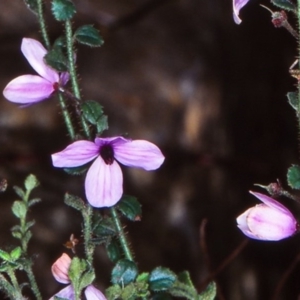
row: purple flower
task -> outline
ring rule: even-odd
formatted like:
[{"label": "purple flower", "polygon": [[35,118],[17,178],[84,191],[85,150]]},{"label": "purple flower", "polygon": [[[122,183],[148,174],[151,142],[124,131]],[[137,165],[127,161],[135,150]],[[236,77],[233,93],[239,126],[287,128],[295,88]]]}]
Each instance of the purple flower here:
[{"label": "purple flower", "polygon": [[40,76],[36,75],[23,75],[14,79],[8,83],[3,92],[4,97],[8,99],[9,101],[22,104],[30,104],[38,102],[48,98],[61,86],[65,85],[69,79],[69,74],[65,72],[60,74],[49,66],[44,61],[44,57],[47,53],[47,51],[40,42],[29,38],[23,38],[21,48],[23,54],[32,67]]},{"label": "purple flower", "polygon": [[248,2],[250,0],[233,0],[233,17],[236,24],[240,24],[242,21],[239,17],[239,12],[241,8],[245,6]]},{"label": "purple flower", "polygon": [[283,239],[291,236],[298,231],[298,224],[296,220],[290,211],[285,207],[281,204],[275,200],[263,194],[257,193],[250,191],[253,195],[263,202],[263,203],[249,209],[242,214],[237,218],[237,223],[240,230],[247,236],[253,239],[264,240],[270,240],[275,241]]},{"label": "purple flower", "polygon": [[110,138],[96,138],[94,142],[82,140],[74,142],[62,151],[52,155],[52,160],[55,167],[71,168],[81,166],[93,160],[94,160],[86,175],[85,184],[85,191],[88,202],[95,207],[109,207],[115,205],[120,199],[123,193],[123,177],[121,169],[117,161],[126,166],[142,168],[146,170],[154,170],[160,167],[164,160],[164,156],[156,145],[144,140],[129,140],[122,137],[114,137]]}]

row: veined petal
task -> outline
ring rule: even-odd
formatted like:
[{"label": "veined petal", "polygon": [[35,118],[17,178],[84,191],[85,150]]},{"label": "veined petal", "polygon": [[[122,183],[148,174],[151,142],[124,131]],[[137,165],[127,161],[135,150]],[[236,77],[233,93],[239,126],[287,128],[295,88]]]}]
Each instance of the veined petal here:
[{"label": "veined petal", "polygon": [[233,17],[236,24],[240,24],[242,21],[239,17],[239,13],[240,9],[246,5],[249,1],[250,0],[233,0]]},{"label": "veined petal", "polygon": [[62,72],[60,75],[60,82],[61,86],[67,85],[66,84],[69,80],[70,76],[68,72]]},{"label": "veined petal", "polygon": [[120,145],[128,142],[131,141],[131,140],[123,138],[124,137],[118,136],[117,137],[101,138],[96,138],[94,143],[100,147],[104,145],[109,144],[113,147],[116,145]]},{"label": "veined petal", "polygon": [[268,206],[272,207],[279,210],[288,215],[293,216],[291,212],[283,205],[277,201],[270,197],[266,195],[259,193],[251,191],[248,191],[257,198]]},{"label": "veined petal", "polygon": [[123,177],[121,169],[117,162],[115,161],[110,165],[106,164],[101,157],[98,157],[93,163],[89,169],[86,176],[85,183],[85,191],[88,202],[94,207],[110,207],[117,203],[120,199],[122,195],[123,191]]},{"label": "veined petal", "polygon": [[248,216],[253,208],[250,208],[242,214],[236,219],[238,228],[247,236],[253,239],[260,239],[256,236],[250,231],[248,226],[247,221]]},{"label": "veined petal", "polygon": [[255,234],[256,237],[265,240],[271,240],[275,241],[283,239],[289,237],[295,233],[297,229],[297,223],[295,219],[283,213],[279,210],[275,209],[264,204],[260,204],[252,208],[247,218],[247,221],[250,231]]},{"label": "veined petal", "polygon": [[90,141],[80,140],[81,141],[76,141],[70,145],[60,152],[55,153],[51,156],[52,158],[53,166],[58,167],[66,168],[71,167],[77,167],[85,164],[89,162],[98,156],[99,147],[94,143]]},{"label": "veined petal", "polygon": [[68,274],[69,269],[71,262],[71,258],[65,253],[63,253],[53,264],[51,267],[51,270],[54,277],[58,282],[65,284],[70,283],[70,280]]},{"label": "veined petal", "polygon": [[23,38],[21,48],[21,50],[23,54],[26,58],[32,67],[39,75],[48,80],[53,84],[54,83],[59,81],[59,76],[57,72],[49,67],[44,61],[44,57],[47,53],[47,51],[44,47],[39,41],[29,38]]},{"label": "veined petal", "polygon": [[106,300],[106,298],[102,292],[94,287],[93,285],[89,285],[85,290],[85,293],[84,291],[87,300]]},{"label": "veined petal", "polygon": [[67,299],[70,300],[75,300],[75,293],[74,289],[72,285],[69,285],[63,289],[56,294],[48,300],[54,300],[54,296]]},{"label": "veined petal", "polygon": [[146,170],[154,170],[160,167],[163,162],[165,158],[159,148],[154,144],[144,140],[136,140],[132,141],[129,140],[125,143],[116,143],[113,145],[114,155],[115,159],[121,163],[127,166],[134,167],[138,167],[142,168]]},{"label": "veined petal", "polygon": [[45,79],[39,76],[33,75],[23,75],[14,79],[8,83],[3,92],[5,98],[12,102],[24,104],[28,104],[38,102],[48,98],[54,92],[54,88],[52,83]]}]

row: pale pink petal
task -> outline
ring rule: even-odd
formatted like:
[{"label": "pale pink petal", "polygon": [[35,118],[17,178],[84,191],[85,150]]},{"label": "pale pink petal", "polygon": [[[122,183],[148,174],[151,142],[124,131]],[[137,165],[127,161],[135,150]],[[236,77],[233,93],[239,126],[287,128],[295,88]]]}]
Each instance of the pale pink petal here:
[{"label": "pale pink petal", "polygon": [[250,0],[233,0],[233,17],[236,24],[240,24],[242,21],[239,17],[239,13],[241,8],[245,6],[249,1]]},{"label": "pale pink petal", "polygon": [[154,170],[160,167],[163,162],[165,158],[159,148],[154,144],[144,140],[135,140],[133,141],[127,140],[127,142],[117,143],[113,143],[114,156],[116,160],[123,164],[127,166],[134,167],[138,167],[142,168],[146,170]]},{"label": "pale pink petal", "polygon": [[248,227],[251,232],[259,239],[277,241],[289,237],[295,233],[297,229],[297,223],[295,219],[285,214],[281,211],[268,206],[264,204],[260,204],[252,208],[247,218]]},{"label": "pale pink petal", "polygon": [[101,157],[98,157],[93,163],[89,169],[86,176],[85,183],[85,191],[88,202],[94,207],[110,207],[117,203],[120,199],[122,195],[123,191],[123,177],[121,169],[117,162],[115,161],[110,165],[106,164]]},{"label": "pale pink petal", "polygon": [[56,153],[51,156],[52,158],[53,166],[66,168],[71,167],[77,167],[85,164],[89,162],[95,158],[99,155],[99,147],[94,143],[90,141],[81,140],[73,143],[60,152]]},{"label": "pale pink petal", "polygon": [[253,239],[260,239],[256,236],[250,231],[247,222],[247,218],[249,214],[253,208],[250,208],[242,214],[236,219],[238,227],[245,235]]},{"label": "pale pink petal", "polygon": [[274,208],[279,210],[288,215],[293,216],[291,212],[284,206],[280,203],[272,198],[266,195],[260,193],[249,191],[249,192],[261,201],[267,205]]},{"label": "pale pink petal", "polygon": [[28,104],[38,102],[50,97],[54,90],[53,84],[47,80],[39,76],[33,75],[24,75],[16,78],[9,82],[5,88],[3,92],[4,97],[8,100],[15,103]]},{"label": "pale pink petal", "polygon": [[71,262],[71,258],[65,253],[63,253],[60,258],[59,258],[55,261],[51,267],[51,270],[54,277],[58,282],[65,284],[70,283],[70,280],[68,274],[69,269]]},{"label": "pale pink petal", "polygon": [[71,286],[73,285],[69,285],[63,289],[56,294],[48,300],[54,300],[54,296],[55,296],[66,299],[71,300],[75,300],[75,292],[73,287]]},{"label": "pale pink petal", "polygon": [[47,51],[44,47],[39,41],[29,38],[23,38],[21,48],[21,50],[23,54],[26,58],[34,70],[41,76],[51,82],[54,83],[59,81],[59,76],[57,72],[49,67],[44,61],[44,57],[47,53]]},{"label": "pale pink petal", "polygon": [[94,287],[93,285],[89,285],[85,290],[85,293],[84,291],[87,300],[106,300],[106,298],[102,292]]}]

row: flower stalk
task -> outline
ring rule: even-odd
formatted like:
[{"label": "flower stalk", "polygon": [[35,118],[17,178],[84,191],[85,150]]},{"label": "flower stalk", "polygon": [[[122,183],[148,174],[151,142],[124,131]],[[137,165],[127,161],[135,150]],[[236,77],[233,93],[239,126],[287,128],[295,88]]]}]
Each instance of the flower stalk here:
[{"label": "flower stalk", "polygon": [[92,221],[93,209],[87,202],[86,206],[86,210],[82,211],[82,214],[84,222],[84,244],[86,256],[86,259],[91,267],[93,264],[93,255],[95,246],[94,245],[91,240],[92,234]]},{"label": "flower stalk", "polygon": [[37,0],[38,19],[41,32],[43,39],[47,49],[50,49],[50,43],[46,27],[46,25],[43,12],[43,4],[42,0]]},{"label": "flower stalk", "polygon": [[111,211],[112,216],[119,238],[119,240],[125,256],[127,260],[134,261],[133,256],[131,252],[127,238],[122,226],[120,219],[115,207],[111,207],[110,211]]},{"label": "flower stalk", "polygon": [[[72,86],[73,91],[74,95],[77,99],[81,99],[80,91],[79,87],[77,74],[75,65],[74,60],[74,53],[73,40],[72,25],[70,20],[66,20],[65,23],[66,45],[67,43],[67,54],[68,58],[69,70]],[[80,115],[81,123],[86,136],[90,141],[91,138],[91,134],[90,129],[87,123],[82,115]]]}]

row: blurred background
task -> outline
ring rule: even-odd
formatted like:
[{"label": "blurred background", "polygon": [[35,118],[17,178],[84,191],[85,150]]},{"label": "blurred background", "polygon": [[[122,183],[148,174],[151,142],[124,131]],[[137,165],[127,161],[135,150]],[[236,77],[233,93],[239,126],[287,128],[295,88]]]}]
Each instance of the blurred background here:
[{"label": "blurred background", "polygon": [[[158,145],[166,157],[164,165],[154,173],[123,167],[125,180],[124,193],[137,196],[143,206],[142,221],[126,225],[140,271],[150,271],[159,264],[177,272],[189,270],[199,291],[213,278],[218,284],[218,299],[234,300],[287,299],[300,299],[300,268],[296,261],[300,256],[299,236],[278,242],[249,241],[236,227],[236,216],[259,202],[247,192],[251,189],[263,192],[253,183],[268,184],[279,179],[286,188],[286,169],[299,159],[296,116],[286,99],[287,92],[295,90],[296,80],[290,77],[288,70],[297,57],[297,45],[295,39],[283,29],[274,29],[270,13],[261,7],[260,3],[273,8],[269,2],[252,0],[241,12],[242,24],[238,26],[233,22],[231,1],[215,0],[74,0],[77,10],[74,27],[93,23],[100,31],[105,41],[103,47],[94,49],[79,46],[77,60],[83,98],[99,101],[108,117],[110,127],[105,136],[126,135],[134,139],[146,139]],[[8,102],[1,94],[0,109],[0,178],[7,178],[9,186],[7,192],[0,195],[0,248],[7,249],[18,242],[10,236],[10,228],[17,222],[10,210],[13,201],[17,199],[11,186],[21,185],[29,173],[35,174],[42,183],[33,196],[42,198],[42,202],[32,208],[30,215],[36,222],[30,249],[45,300],[63,287],[52,278],[50,266],[66,250],[63,245],[73,232],[77,238],[81,236],[81,218],[77,212],[62,203],[65,191],[83,196],[83,178],[70,176],[51,166],[50,155],[63,149],[69,142],[56,97],[26,108]],[[22,74],[35,74],[20,51],[22,37],[30,37],[42,41],[35,16],[22,1],[0,0],[0,86],[2,90],[10,80]],[[96,252],[98,287],[103,289],[109,285],[110,271],[113,265],[108,259],[102,246]],[[62,34],[63,27],[50,15],[50,1],[46,2],[48,28],[52,42]],[[281,201],[299,217],[300,213],[299,205],[287,199]],[[295,267],[283,282],[283,277],[291,266]],[[291,24],[295,21],[290,15]]]}]

